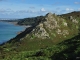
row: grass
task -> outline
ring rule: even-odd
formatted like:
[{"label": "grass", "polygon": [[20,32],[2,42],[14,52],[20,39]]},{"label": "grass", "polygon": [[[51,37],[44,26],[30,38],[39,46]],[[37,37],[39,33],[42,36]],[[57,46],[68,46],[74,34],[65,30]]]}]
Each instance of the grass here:
[{"label": "grass", "polygon": [[[56,28],[57,29],[50,30],[44,26],[44,25],[43,23],[43,28],[46,30],[50,37],[51,38],[41,39],[43,38],[38,38],[32,33],[31,32],[25,36],[20,40],[19,41],[20,36],[23,36],[21,35],[17,37],[19,38],[15,39],[14,40],[14,41],[7,43],[1,46],[0,47],[0,60],[76,60],[76,57],[79,56],[80,56],[80,36],[78,28],[79,30],[79,24],[75,24],[70,21],[71,20],[65,20],[69,18],[63,17],[65,18],[64,21],[61,20],[62,18],[56,16],[53,17],[57,20],[60,27]],[[63,35],[61,35],[57,34],[57,32],[55,32],[59,29],[60,29],[62,33],[64,30],[68,30],[69,34],[68,36],[67,34],[65,38]],[[64,26],[63,23],[64,22],[67,22],[68,24],[68,26]],[[60,19],[59,21],[58,18]],[[69,17],[68,15],[67,17]],[[77,19],[79,19],[78,17]]]}]

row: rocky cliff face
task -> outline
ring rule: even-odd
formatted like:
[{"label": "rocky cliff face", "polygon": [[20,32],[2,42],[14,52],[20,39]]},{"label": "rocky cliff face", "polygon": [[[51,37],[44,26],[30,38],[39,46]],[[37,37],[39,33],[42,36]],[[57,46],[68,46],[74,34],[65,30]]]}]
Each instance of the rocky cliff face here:
[{"label": "rocky cliff face", "polygon": [[51,13],[46,14],[44,17],[42,17],[38,18],[38,22],[34,25],[32,27],[28,28],[23,32],[17,36],[6,43],[5,42],[4,46],[10,45],[12,49],[14,46],[17,51],[17,47],[20,51],[21,50],[36,49],[44,48],[44,47],[48,46],[52,46],[54,44],[60,43],[60,42],[70,38],[78,34],[78,28],[79,30],[78,26],[79,28],[78,23],[80,22],[75,19],[71,17],[70,16],[70,20],[67,20],[61,17]]},{"label": "rocky cliff face", "polygon": [[[43,39],[49,38],[47,39],[53,39],[54,42],[54,38],[65,38],[69,36],[67,35],[71,35],[76,34],[78,33],[74,33],[75,30],[79,30],[77,28],[76,27],[78,23],[78,21],[74,19],[71,19],[71,20],[68,24],[68,21],[62,18],[61,18],[54,14],[50,13],[46,14],[45,18],[44,16],[45,20],[46,21],[39,23],[40,24],[35,27],[37,28],[35,28],[31,31],[30,35],[34,35],[32,36]],[[69,25],[70,22],[72,25],[72,27],[75,26],[73,27],[77,29],[74,30],[74,32],[72,28],[72,31],[71,28],[69,28],[70,23]],[[29,36],[29,35],[28,34],[28,36]]]},{"label": "rocky cliff face", "polygon": [[[24,31],[18,35],[14,38],[3,44],[2,45],[1,47],[0,45],[0,59],[3,60],[23,60],[21,59],[26,60],[24,59],[35,60],[41,59],[45,60],[49,58],[49,60],[57,60],[55,59],[60,60],[58,59],[62,60],[66,60],[64,59],[71,60],[76,60],[75,58],[79,56],[80,56],[80,30],[79,32],[80,28],[79,29],[80,23],[79,25],[80,21],[80,15],[76,15],[73,13],[63,15],[59,16],[56,15],[51,13],[50,13],[46,14],[46,15],[42,17],[38,17],[32,18],[30,19],[36,20],[34,19],[39,20],[35,22],[35,24],[31,23],[28,23],[33,25],[33,26],[28,28]],[[20,25],[26,25],[28,24],[26,20],[24,20],[20,22]],[[76,11],[75,13],[77,14]],[[29,20],[27,21],[29,22]]]}]

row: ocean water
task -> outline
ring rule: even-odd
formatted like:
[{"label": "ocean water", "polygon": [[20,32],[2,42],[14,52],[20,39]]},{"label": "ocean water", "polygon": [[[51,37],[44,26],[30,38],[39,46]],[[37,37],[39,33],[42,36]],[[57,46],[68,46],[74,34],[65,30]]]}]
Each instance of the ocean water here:
[{"label": "ocean water", "polygon": [[25,30],[25,27],[21,26],[18,26],[10,23],[4,22],[0,22],[0,44],[5,42],[11,39],[12,38],[16,37],[17,33],[21,31]]}]

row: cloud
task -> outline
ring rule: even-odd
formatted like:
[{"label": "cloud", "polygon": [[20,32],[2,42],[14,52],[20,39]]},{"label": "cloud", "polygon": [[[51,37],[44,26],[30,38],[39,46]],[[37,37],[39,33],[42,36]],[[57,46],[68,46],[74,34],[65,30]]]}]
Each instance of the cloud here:
[{"label": "cloud", "polygon": [[73,2],[76,4],[80,4],[80,2]]},{"label": "cloud", "polygon": [[66,11],[73,11],[75,9],[70,8],[66,8]]},{"label": "cloud", "polygon": [[36,11],[32,10],[19,10],[17,11],[15,12],[17,13],[21,13],[19,14],[26,13],[36,13]]},{"label": "cloud", "polygon": [[27,13],[35,13],[36,11],[31,9],[25,10],[15,10],[17,11],[10,9],[0,9],[0,13],[4,14],[7,13],[5,14],[16,13],[20,14]]},{"label": "cloud", "polygon": [[10,13],[8,12],[13,12],[13,10],[9,9],[0,9],[0,13],[4,13],[7,12]]},{"label": "cloud", "polygon": [[17,12],[11,9],[0,9],[0,14],[8,16],[6,15],[12,15]]},{"label": "cloud", "polygon": [[43,8],[42,7],[40,11],[44,12],[47,11]]}]

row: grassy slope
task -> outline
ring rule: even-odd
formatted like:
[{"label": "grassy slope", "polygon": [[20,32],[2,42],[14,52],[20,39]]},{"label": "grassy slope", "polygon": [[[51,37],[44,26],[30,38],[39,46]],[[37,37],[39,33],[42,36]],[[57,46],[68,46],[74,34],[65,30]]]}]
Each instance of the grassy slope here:
[{"label": "grassy slope", "polygon": [[6,50],[6,52],[9,52],[9,53],[5,58],[4,60],[6,59],[7,60],[60,60],[58,59],[63,60],[77,60],[78,58],[79,56],[80,58],[80,34],[70,39],[67,39],[67,40],[60,43],[56,45],[50,46],[52,47],[47,47],[47,48],[33,51],[29,51],[15,52],[14,50],[14,53],[10,53],[10,52],[11,51]]},{"label": "grassy slope", "polygon": [[[21,42],[21,43],[15,40],[16,42],[17,43],[12,42],[14,43],[8,43],[0,47],[0,59],[6,60],[4,59],[9,60],[60,60],[58,59],[62,60],[66,60],[64,59],[69,60],[73,60],[74,59],[75,60],[77,56],[78,58],[80,51],[79,52],[80,47],[79,49],[80,45],[79,41],[80,43],[80,40],[79,36],[80,36],[80,35],[74,36],[77,34],[78,32],[79,31],[73,28],[75,30],[71,30],[71,34],[70,32],[71,35],[67,36],[67,38],[61,39],[58,37],[57,37],[52,40],[51,38],[50,40],[48,39],[45,40],[44,38],[44,40],[35,38],[33,35],[31,38],[31,36],[27,38],[25,37]],[[67,22],[70,24],[71,24],[68,20]],[[72,37],[75,36],[74,38],[70,38]],[[73,34],[75,31],[75,35]],[[53,33],[55,32],[53,31],[52,31]],[[32,35],[31,33],[30,35]],[[32,38],[34,39],[31,39]],[[66,41],[63,41],[64,40]]]}]

